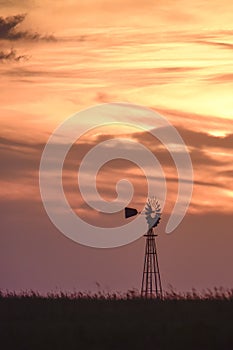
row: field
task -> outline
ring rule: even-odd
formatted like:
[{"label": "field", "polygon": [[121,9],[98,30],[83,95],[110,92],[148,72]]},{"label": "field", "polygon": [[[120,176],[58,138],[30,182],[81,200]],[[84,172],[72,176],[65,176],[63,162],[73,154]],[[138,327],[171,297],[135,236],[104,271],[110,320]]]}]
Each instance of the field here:
[{"label": "field", "polygon": [[0,294],[0,339],[1,349],[34,350],[41,349],[80,349],[84,350],[89,349],[114,349],[118,350],[129,349],[177,349],[184,350],[215,349],[228,350],[233,349],[233,291],[222,292],[216,291],[200,296],[194,291],[186,296],[173,293],[165,296],[164,300],[147,300],[139,298],[132,293],[121,297],[117,295],[97,295],[91,296],[79,294],[51,294],[45,297],[32,292],[19,295],[12,293]]}]

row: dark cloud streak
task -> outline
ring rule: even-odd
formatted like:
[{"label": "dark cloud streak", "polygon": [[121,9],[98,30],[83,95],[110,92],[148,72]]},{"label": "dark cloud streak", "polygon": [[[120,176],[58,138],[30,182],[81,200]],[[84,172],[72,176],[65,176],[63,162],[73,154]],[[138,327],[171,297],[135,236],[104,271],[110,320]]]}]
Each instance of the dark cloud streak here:
[{"label": "dark cloud streak", "polygon": [[201,40],[192,41],[195,43],[206,45],[214,46],[225,49],[229,49],[232,50],[233,48],[233,44],[231,43],[215,41]]},{"label": "dark cloud streak", "polygon": [[36,32],[24,31],[18,31],[17,29],[18,25],[19,25],[24,21],[27,14],[23,13],[25,14],[20,14],[3,18],[5,17],[0,17],[0,39],[5,40],[15,41],[20,40],[27,40],[36,41],[40,40],[49,41],[54,41],[56,40],[54,36],[52,35],[48,35],[44,36]]},{"label": "dark cloud streak", "polygon": [[[43,142],[26,142],[22,140],[12,139],[0,137],[0,153],[2,161],[1,179],[5,179],[20,176],[26,177],[28,172],[38,171],[40,158],[45,145]],[[189,140],[190,144],[195,147],[189,152],[194,166],[198,167],[202,166],[203,169],[208,169],[215,172],[216,177],[232,178],[232,170],[224,171],[226,166],[231,168],[231,162],[227,159],[215,159],[208,154],[204,148],[200,147],[205,141],[205,136],[208,147],[215,146],[214,142],[218,141],[217,147],[225,147],[229,148],[232,143],[233,134],[222,138],[210,137],[187,130],[183,130],[183,135],[186,133],[185,139]],[[92,147],[101,142],[112,137],[114,135],[102,135],[96,139],[96,141],[83,142],[73,145],[66,159],[64,166],[64,170],[68,172],[77,171],[79,165],[83,157],[89,152]],[[156,143],[152,143],[150,138],[144,133],[137,133],[133,136],[138,142],[143,143],[155,154],[160,163],[164,167],[173,167],[174,165],[171,157],[165,148],[158,148]],[[135,165],[131,162],[119,158],[105,164],[105,170],[114,173],[120,169],[128,170],[133,169]],[[119,142],[115,144],[118,149],[125,146]],[[57,144],[56,149],[62,145]],[[53,166],[53,162],[51,162],[51,169]],[[131,152],[136,152],[133,148]],[[139,158],[142,155],[138,154]],[[219,170],[216,172],[216,167]]]},{"label": "dark cloud streak", "polygon": [[232,84],[233,82],[233,73],[227,73],[225,74],[221,74],[213,75],[208,78],[206,78],[206,80],[219,84],[228,83]]},{"label": "dark cloud streak", "polygon": [[16,50],[12,49],[11,50],[7,52],[5,51],[0,51],[0,62],[10,61],[14,61],[18,62],[22,60],[28,60],[28,56],[24,55],[17,55]]},{"label": "dark cloud streak", "polygon": [[[213,148],[232,149],[233,147],[233,134],[229,134],[223,137],[214,136],[207,133],[202,132],[198,132],[179,126],[178,125],[177,129],[182,137],[186,145],[195,148],[196,150]],[[149,145],[153,145],[154,140],[153,136],[148,133],[141,132],[137,132],[132,135],[134,139],[140,142],[143,142]],[[99,140],[103,141],[108,138],[110,138],[110,135],[99,135]]]},{"label": "dark cloud streak", "polygon": [[[47,41],[56,41],[55,37],[51,35],[44,36],[36,32],[31,32],[27,30],[23,31],[18,30],[18,26],[25,20],[26,14],[25,13],[16,15],[3,18],[5,17],[0,16],[0,40],[13,41],[25,40],[30,41],[40,41],[38,40]],[[22,60],[27,60],[29,56],[23,55],[18,55],[15,49],[12,48],[8,51],[0,51],[0,62],[18,62]]]}]

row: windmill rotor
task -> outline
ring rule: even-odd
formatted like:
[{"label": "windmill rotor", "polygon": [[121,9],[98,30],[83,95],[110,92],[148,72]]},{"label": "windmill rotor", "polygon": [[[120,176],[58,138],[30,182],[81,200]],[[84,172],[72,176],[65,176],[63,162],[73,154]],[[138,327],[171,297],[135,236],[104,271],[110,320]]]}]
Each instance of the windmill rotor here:
[{"label": "windmill rotor", "polygon": [[159,223],[161,219],[161,209],[160,205],[158,201],[155,197],[151,197],[153,198],[149,198],[146,204],[145,209],[146,220],[149,228],[153,228],[157,226]]},{"label": "windmill rotor", "polygon": [[146,219],[149,229],[156,227],[159,223],[161,219],[161,208],[159,203],[156,197],[149,197],[145,206],[145,209],[141,212],[134,208],[128,207],[125,208],[125,218],[129,218],[133,216],[135,216],[139,214],[145,215]]}]

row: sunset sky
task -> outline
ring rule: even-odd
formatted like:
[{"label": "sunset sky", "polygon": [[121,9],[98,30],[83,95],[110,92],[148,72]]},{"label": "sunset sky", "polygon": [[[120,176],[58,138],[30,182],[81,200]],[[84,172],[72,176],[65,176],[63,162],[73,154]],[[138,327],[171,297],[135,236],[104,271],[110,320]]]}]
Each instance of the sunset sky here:
[{"label": "sunset sky", "polygon": [[[108,102],[126,102],[151,108],[167,118],[178,130],[186,143],[193,163],[194,173],[194,189],[191,204],[186,216],[178,228],[170,236],[163,233],[177,193],[177,173],[168,152],[148,134],[133,128],[101,127],[83,136],[71,150],[64,165],[64,188],[71,206],[83,219],[99,226],[116,226],[121,220],[118,216],[101,215],[90,210],[82,202],[76,186],[77,166],[86,152],[101,141],[120,135],[140,142],[150,149],[159,159],[167,178],[168,197],[158,231],[159,260],[164,288],[173,285],[177,290],[202,289],[216,286],[233,287],[233,218],[233,152],[233,0],[200,0],[194,1],[176,0],[120,0],[116,1],[98,0],[69,0],[65,1],[37,0],[8,1],[0,0],[0,120],[1,183],[0,289],[18,290],[27,289],[46,291],[58,289],[69,290],[96,290],[98,281],[102,289],[124,291],[130,288],[140,288],[144,249],[143,237],[128,246],[108,250],[89,248],[73,242],[60,233],[50,221],[42,205],[39,188],[39,168],[42,151],[52,131],[70,115],[96,104]],[[113,199],[115,195],[115,184],[123,175],[132,181],[135,187],[134,205],[142,206],[145,201],[146,184],[142,172],[132,164],[122,160],[116,160],[105,165],[99,175],[99,189],[104,198]],[[91,120],[81,121],[88,126]],[[152,126],[154,121],[144,121]],[[130,117],[126,117],[125,123],[130,122]]]}]

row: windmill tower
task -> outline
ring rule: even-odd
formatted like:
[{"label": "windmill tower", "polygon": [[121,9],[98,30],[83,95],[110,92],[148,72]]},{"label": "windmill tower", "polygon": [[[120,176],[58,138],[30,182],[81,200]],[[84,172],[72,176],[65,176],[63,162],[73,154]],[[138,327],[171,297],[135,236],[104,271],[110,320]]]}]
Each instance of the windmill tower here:
[{"label": "windmill tower", "polygon": [[155,239],[157,236],[154,232],[155,227],[159,224],[161,217],[161,209],[159,204],[157,200],[153,197],[148,199],[144,212],[138,212],[137,209],[125,207],[125,218],[129,218],[138,214],[145,214],[146,220],[148,225],[148,229],[146,234],[144,235],[146,238],[145,255],[141,289],[141,296],[145,298],[162,298],[162,286],[160,274],[159,269],[158,258]]}]

